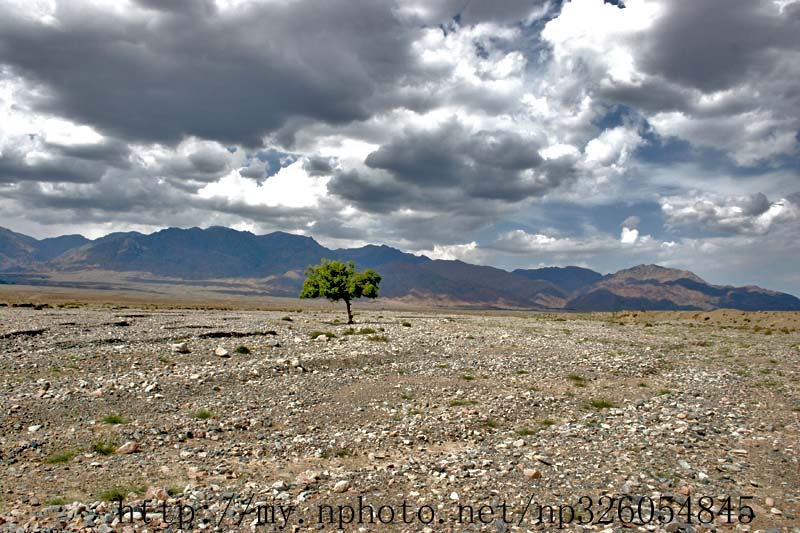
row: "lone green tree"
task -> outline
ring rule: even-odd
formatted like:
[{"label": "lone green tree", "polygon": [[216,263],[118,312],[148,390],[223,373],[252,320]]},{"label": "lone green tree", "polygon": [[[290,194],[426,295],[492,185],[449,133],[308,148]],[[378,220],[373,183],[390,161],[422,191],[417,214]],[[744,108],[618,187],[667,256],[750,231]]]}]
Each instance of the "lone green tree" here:
[{"label": "lone green tree", "polygon": [[323,259],[319,265],[309,266],[306,270],[306,278],[299,298],[315,298],[324,297],[332,301],[344,300],[347,310],[348,324],[353,324],[353,318],[351,308],[351,300],[363,297],[368,298],[378,298],[378,287],[382,277],[373,270],[369,269],[362,272],[356,272],[354,262],[344,263],[340,261]]}]

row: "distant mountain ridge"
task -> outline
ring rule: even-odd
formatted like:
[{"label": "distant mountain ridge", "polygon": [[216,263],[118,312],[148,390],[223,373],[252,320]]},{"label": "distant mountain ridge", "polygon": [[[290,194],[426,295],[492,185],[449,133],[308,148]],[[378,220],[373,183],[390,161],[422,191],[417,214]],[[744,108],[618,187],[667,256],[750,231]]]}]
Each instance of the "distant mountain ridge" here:
[{"label": "distant mountain ridge", "polygon": [[374,268],[383,275],[381,296],[400,300],[425,302],[448,306],[544,310],[569,310],[582,311],[710,309],[724,307],[746,310],[800,310],[800,299],[791,295],[755,287],[713,286],[691,272],[652,265],[640,265],[606,275],[581,267],[553,267],[507,271],[493,267],[473,265],[459,261],[437,260],[411,254],[383,245],[372,245],[351,249],[328,249],[310,237],[278,232],[262,235],[220,227],[183,229],[169,228],[147,235],[136,232],[113,233],[94,240],[72,235],[39,240],[0,227],[0,281],[35,273],[109,271],[143,273],[157,277],[196,283],[203,280],[248,279],[258,280],[259,294],[296,297],[302,284],[304,268],[325,258],[355,261],[359,269]]}]

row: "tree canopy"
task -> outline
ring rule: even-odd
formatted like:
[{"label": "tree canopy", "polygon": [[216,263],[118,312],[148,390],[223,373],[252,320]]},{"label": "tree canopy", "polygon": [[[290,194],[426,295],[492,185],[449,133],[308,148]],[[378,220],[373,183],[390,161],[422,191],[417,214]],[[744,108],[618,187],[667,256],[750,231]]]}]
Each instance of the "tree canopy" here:
[{"label": "tree canopy", "polygon": [[346,304],[349,324],[353,323],[351,308],[351,300],[363,297],[368,298],[377,298],[379,293],[379,284],[382,278],[378,273],[371,269],[360,272],[355,271],[355,262],[344,263],[340,261],[323,259],[319,265],[309,266],[306,270],[306,278],[299,298],[315,298],[324,297],[332,301],[343,300]]}]

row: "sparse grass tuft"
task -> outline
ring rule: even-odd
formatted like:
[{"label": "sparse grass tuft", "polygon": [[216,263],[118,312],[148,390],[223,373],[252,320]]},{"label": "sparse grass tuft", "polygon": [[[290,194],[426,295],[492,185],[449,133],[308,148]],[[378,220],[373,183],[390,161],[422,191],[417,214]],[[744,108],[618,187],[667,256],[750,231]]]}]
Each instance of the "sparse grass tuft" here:
[{"label": "sparse grass tuft", "polygon": [[555,425],[556,422],[553,420],[548,418],[541,421],[540,424],[545,427],[549,427]]},{"label": "sparse grass tuft", "polygon": [[53,453],[47,456],[44,460],[45,463],[50,464],[60,464],[70,462],[78,454],[78,450],[71,449],[60,452]]},{"label": "sparse grass tuft", "polygon": [[321,457],[324,459],[329,459],[334,457],[341,458],[347,457],[353,455],[353,451],[347,448],[343,448],[327,448],[322,451]]},{"label": "sparse grass tuft", "polygon": [[247,346],[241,345],[235,348],[234,352],[238,354],[246,355],[251,353],[251,351]]},{"label": "sparse grass tuft", "polygon": [[401,397],[401,399],[406,400],[413,400],[414,398],[414,396],[409,394],[402,394]]},{"label": "sparse grass tuft", "polygon": [[103,423],[115,425],[118,424],[122,424],[126,422],[126,419],[122,415],[114,414],[109,414],[102,419]]},{"label": "sparse grass tuft", "polygon": [[487,427],[494,429],[498,428],[500,424],[499,423],[498,421],[492,418],[490,418],[485,421],[484,425]]},{"label": "sparse grass tuft", "polygon": [[334,333],[326,331],[321,331],[315,330],[310,333],[309,336],[312,340],[323,335],[324,335],[329,338],[336,338],[336,335]]},{"label": "sparse grass tuft", "polygon": [[536,432],[537,431],[529,428],[522,428],[518,430],[517,429],[516,434],[519,436],[530,436],[535,434]]},{"label": "sparse grass tuft", "polygon": [[463,406],[476,405],[478,402],[474,400],[454,400],[450,402],[449,406],[452,407],[459,407]]},{"label": "sparse grass tuft", "polygon": [[196,411],[195,410],[194,416],[196,419],[205,420],[209,419],[213,417],[213,413],[207,409],[203,408]]},{"label": "sparse grass tuft", "polygon": [[54,498],[46,501],[47,506],[62,506],[67,504],[68,502],[66,499],[62,498]]},{"label": "sparse grass tuft", "polygon": [[116,443],[112,441],[98,441],[93,444],[92,449],[97,454],[106,456],[111,455],[114,453],[117,447]]},{"label": "sparse grass tuft", "polygon": [[615,404],[613,402],[603,399],[596,399],[598,400],[593,400],[589,402],[589,406],[595,409],[601,410],[602,409],[615,407]]},{"label": "sparse grass tuft", "polygon": [[576,387],[586,387],[586,378],[578,374],[574,373],[570,373],[567,377]]},{"label": "sparse grass tuft", "polygon": [[468,374],[465,374],[461,376],[461,380],[462,379],[466,381],[471,381],[475,379],[476,378],[472,375]]},{"label": "sparse grass tuft", "polygon": [[373,335],[369,337],[368,336],[368,340],[375,342],[387,342],[387,343],[391,340],[385,335]]},{"label": "sparse grass tuft", "polygon": [[146,490],[146,487],[134,485],[124,485],[115,487],[101,491],[98,495],[100,499],[108,501],[117,500],[126,498],[129,493],[143,494]]},{"label": "sparse grass tuft", "polygon": [[353,328],[349,328],[343,332],[342,331],[342,335],[371,335],[377,333],[376,329],[370,328],[362,328],[358,330]]}]

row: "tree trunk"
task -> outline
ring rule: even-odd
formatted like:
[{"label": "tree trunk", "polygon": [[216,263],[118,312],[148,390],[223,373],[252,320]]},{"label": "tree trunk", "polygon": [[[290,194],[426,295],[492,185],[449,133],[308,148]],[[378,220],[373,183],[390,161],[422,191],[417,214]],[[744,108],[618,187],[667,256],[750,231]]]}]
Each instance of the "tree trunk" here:
[{"label": "tree trunk", "polygon": [[349,300],[345,300],[347,311],[348,316],[348,320],[347,324],[353,324],[353,318],[351,310],[351,305]]}]

